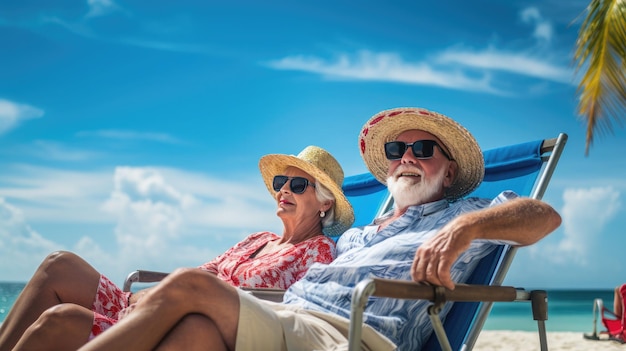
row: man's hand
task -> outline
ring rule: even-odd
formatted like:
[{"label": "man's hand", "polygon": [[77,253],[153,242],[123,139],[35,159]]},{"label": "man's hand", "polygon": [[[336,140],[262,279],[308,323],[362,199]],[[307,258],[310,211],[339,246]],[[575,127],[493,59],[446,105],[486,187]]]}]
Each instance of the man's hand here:
[{"label": "man's hand", "polygon": [[411,269],[411,275],[414,281],[436,285],[440,285],[452,290],[455,286],[451,278],[450,272],[453,264],[460,254],[469,248],[473,237],[467,227],[463,225],[462,217],[456,217],[458,218],[450,222],[445,226],[433,237],[420,246],[416,252],[414,260]]}]

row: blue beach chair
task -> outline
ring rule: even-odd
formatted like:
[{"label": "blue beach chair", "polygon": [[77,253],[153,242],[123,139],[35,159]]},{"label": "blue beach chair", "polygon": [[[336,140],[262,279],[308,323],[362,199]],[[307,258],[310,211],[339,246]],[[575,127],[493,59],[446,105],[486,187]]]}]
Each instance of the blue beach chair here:
[{"label": "blue beach chair", "polygon": [[[362,281],[355,288],[352,300],[350,335],[350,351],[360,350],[361,331],[365,306],[370,296],[411,299],[426,299],[433,302],[428,311],[433,326],[434,332],[424,345],[423,350],[471,350],[488,316],[494,301],[528,301],[532,303],[533,317],[538,323],[541,350],[548,350],[544,323],[547,318],[547,297],[545,291],[531,291],[501,286],[517,249],[511,246],[503,245],[481,260],[469,280],[463,284],[459,284],[453,291],[440,287],[426,286],[407,281],[381,279],[375,278]],[[502,147],[490,150],[484,152],[485,164],[485,175],[483,183],[470,196],[493,198],[503,190],[512,190],[521,195],[537,199],[542,198],[567,141],[567,135],[562,133],[555,138]],[[443,323],[438,315],[446,301],[455,301]],[[389,208],[390,202],[384,204]]]}]

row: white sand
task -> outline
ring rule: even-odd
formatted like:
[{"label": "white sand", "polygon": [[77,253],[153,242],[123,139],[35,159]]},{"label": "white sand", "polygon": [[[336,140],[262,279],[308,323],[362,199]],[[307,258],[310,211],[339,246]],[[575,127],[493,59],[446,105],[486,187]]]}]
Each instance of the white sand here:
[{"label": "white sand", "polygon": [[[535,350],[540,350],[538,332],[506,331],[497,331],[483,330],[480,335],[473,350],[478,351],[514,350],[518,351]],[[582,332],[547,332],[548,351],[561,351],[565,350],[580,351],[598,350],[607,351],[626,351],[626,344],[622,345],[614,341],[595,341],[584,339]]]}]

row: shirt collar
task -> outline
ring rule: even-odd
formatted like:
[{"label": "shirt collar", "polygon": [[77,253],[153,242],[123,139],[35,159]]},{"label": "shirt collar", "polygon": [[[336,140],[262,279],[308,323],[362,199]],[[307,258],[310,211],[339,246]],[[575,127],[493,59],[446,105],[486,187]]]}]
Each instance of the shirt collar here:
[{"label": "shirt collar", "polygon": [[[449,203],[447,199],[443,199],[436,201],[419,205],[409,206],[407,210],[404,215],[419,217],[429,216],[430,215],[446,208],[449,207]],[[374,223],[376,224],[380,223],[389,217],[393,215],[393,209],[387,212],[383,215],[375,220]]]},{"label": "shirt collar", "polygon": [[447,199],[442,199],[437,201],[416,206],[410,206],[413,207],[422,207],[422,216],[427,216],[444,209],[449,207],[449,203]]}]

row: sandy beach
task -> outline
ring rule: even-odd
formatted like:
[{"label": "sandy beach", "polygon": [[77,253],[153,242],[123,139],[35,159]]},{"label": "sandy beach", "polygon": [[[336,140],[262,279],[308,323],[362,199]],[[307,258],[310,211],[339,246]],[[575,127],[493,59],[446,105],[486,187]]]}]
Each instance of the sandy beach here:
[{"label": "sandy beach", "polygon": [[[539,350],[539,340],[538,333],[534,332],[510,331],[495,331],[485,330],[481,332],[473,351],[488,351],[507,350],[516,351]],[[626,344],[623,345],[613,341],[593,341],[584,339],[582,332],[548,332],[547,338],[549,351],[561,351],[565,350],[578,351],[600,350],[605,351],[626,351]]]}]

